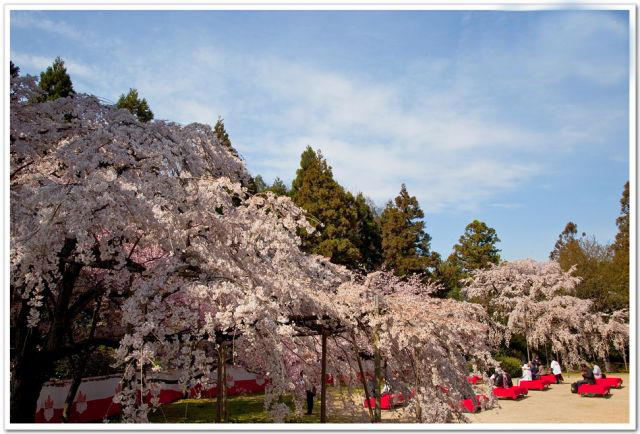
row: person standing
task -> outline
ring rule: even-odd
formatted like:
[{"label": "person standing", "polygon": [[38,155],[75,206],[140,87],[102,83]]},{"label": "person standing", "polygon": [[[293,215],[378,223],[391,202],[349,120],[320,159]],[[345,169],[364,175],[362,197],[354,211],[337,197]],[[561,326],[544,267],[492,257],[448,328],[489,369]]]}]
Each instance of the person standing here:
[{"label": "person standing", "polygon": [[525,363],[522,367],[522,371],[523,375],[522,376],[521,381],[532,381],[532,373],[531,369],[527,363]]},{"label": "person standing", "polygon": [[316,388],[315,386],[304,372],[305,371],[301,371],[300,373],[304,386],[306,392],[307,408],[307,415],[311,415],[313,410],[314,398],[316,394]]},{"label": "person standing", "polygon": [[560,364],[555,359],[551,361],[550,368],[551,369],[553,374],[555,377],[558,384],[560,384],[564,379],[563,380]]}]

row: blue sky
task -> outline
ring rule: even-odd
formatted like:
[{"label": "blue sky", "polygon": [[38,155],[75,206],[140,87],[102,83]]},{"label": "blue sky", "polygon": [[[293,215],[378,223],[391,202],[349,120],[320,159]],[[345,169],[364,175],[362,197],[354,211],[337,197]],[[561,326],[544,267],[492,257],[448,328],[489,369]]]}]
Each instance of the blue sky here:
[{"label": "blue sky", "polygon": [[426,230],[432,235],[432,248],[447,257],[468,223],[478,218],[497,230],[504,259],[545,259],[568,220],[603,243],[614,239],[622,189],[629,176],[629,20],[627,11],[553,11],[16,11],[11,11],[11,58],[24,73],[38,74],[59,55],[64,59],[76,89],[114,101],[132,86],[147,98],[157,119],[213,124],[221,114],[233,144],[244,157],[251,174],[260,174],[270,183],[277,175],[289,183],[294,178],[300,155],[307,145],[321,149],[339,182],[353,192],[361,191],[381,206],[398,193],[403,182],[425,210]]}]

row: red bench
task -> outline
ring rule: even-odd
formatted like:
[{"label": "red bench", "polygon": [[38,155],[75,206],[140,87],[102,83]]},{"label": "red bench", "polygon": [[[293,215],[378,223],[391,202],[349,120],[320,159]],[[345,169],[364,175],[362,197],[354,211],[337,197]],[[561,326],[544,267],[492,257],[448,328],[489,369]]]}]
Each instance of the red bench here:
[{"label": "red bench", "polygon": [[540,380],[548,384],[557,384],[557,380],[555,376],[553,375],[542,375],[544,376],[540,376]]},{"label": "red bench", "polygon": [[519,386],[524,388],[528,390],[537,390],[542,391],[546,390],[549,386],[549,384],[545,384],[543,381],[539,380],[534,380],[530,381],[521,381],[519,382]]},{"label": "red bench", "polygon": [[527,389],[522,387],[514,386],[515,387],[508,388],[496,387],[493,389],[493,393],[496,397],[501,398],[508,398],[516,400],[521,396],[527,395],[528,393]]},{"label": "red bench", "polygon": [[488,401],[488,396],[484,395],[476,395],[477,407],[471,399],[466,399],[458,401],[462,412],[467,413],[473,413],[480,410],[482,403]]},{"label": "red bench", "polygon": [[585,396],[600,396],[604,397],[610,394],[610,387],[606,385],[602,384],[582,384],[578,390],[578,394]]},{"label": "red bench", "polygon": [[483,378],[473,375],[475,376],[469,377],[468,378],[468,383],[474,385],[478,384],[478,380],[479,381]]},{"label": "red bench", "polygon": [[607,385],[611,388],[617,388],[615,389],[621,388],[623,380],[620,378],[602,378],[600,379],[596,379],[596,383],[599,384]]},{"label": "red bench", "polygon": [[[390,395],[382,395],[380,398],[380,408],[383,410],[388,410],[392,408],[393,404],[392,396]],[[369,399],[369,406],[368,408],[376,408],[376,404],[375,399],[373,397]],[[367,408],[367,404],[367,400],[364,400],[364,402],[363,407]]]}]

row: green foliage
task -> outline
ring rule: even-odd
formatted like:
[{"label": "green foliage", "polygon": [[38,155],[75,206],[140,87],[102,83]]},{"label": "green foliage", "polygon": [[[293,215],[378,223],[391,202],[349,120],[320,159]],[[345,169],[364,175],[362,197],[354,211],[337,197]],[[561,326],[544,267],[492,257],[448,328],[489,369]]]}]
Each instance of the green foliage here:
[{"label": "green foliage", "polygon": [[436,294],[436,296],[445,296],[452,299],[461,300],[461,296],[460,291],[462,287],[461,281],[465,276],[462,272],[458,264],[457,259],[453,252],[446,260],[438,263],[433,277],[444,286],[443,294]]},{"label": "green foliage", "polygon": [[356,230],[354,226],[357,216],[356,208],[350,204],[347,194],[341,186],[334,180],[331,168],[323,157],[319,150],[317,154],[309,145],[301,156],[300,167],[292,184],[291,197],[296,204],[307,211],[310,216],[310,222],[319,232],[315,234],[302,234],[303,250],[328,257],[333,262],[339,264],[353,266],[362,258],[351,238]]},{"label": "green foliage", "polygon": [[296,204],[307,211],[310,222],[318,231],[313,234],[302,233],[303,247],[305,251],[329,257],[332,262],[354,268],[374,269],[380,261],[380,233],[374,212],[361,194],[355,197],[334,180],[331,168],[323,157],[320,151],[314,151],[309,145],[301,155],[300,167],[297,171],[290,194]]},{"label": "green foliage", "polygon": [[505,371],[513,378],[518,378],[522,376],[522,367],[521,361],[517,358],[505,355],[498,355],[494,356],[495,360],[499,362],[501,367]]},{"label": "green foliage", "polygon": [[39,86],[42,90],[43,94],[38,100],[38,102],[42,102],[72,95],[75,93],[70,77],[68,74],[64,65],[64,61],[58,56],[54,61],[52,65],[48,67],[45,71],[40,74]]},{"label": "green foliage", "polygon": [[[549,257],[552,260],[558,261],[560,258],[562,252],[568,248],[572,248],[572,244],[576,243],[577,228],[576,224],[570,221],[567,224],[555,244],[554,249],[550,254]],[[583,232],[583,236],[585,235]]]},{"label": "green foliage", "polygon": [[393,202],[389,201],[381,216],[382,246],[385,264],[393,270],[396,275],[400,276],[412,274],[429,274],[429,268],[437,265],[437,257],[430,252],[430,243],[431,237],[424,231],[424,214],[419,205],[417,199],[407,192],[406,187],[403,183],[400,192]]},{"label": "green foliage", "polygon": [[454,252],[455,258],[463,275],[475,270],[488,268],[491,264],[498,264],[500,260],[499,252],[501,251],[494,245],[500,241],[494,229],[489,227],[483,222],[475,220],[466,226],[464,234],[459,238],[459,243],[454,246]]},{"label": "green foliage", "polygon": [[266,190],[267,190],[268,187],[264,181],[261,175],[256,175],[252,180],[252,184],[255,191],[254,194],[256,193],[260,193]]},{"label": "green foliage", "polygon": [[140,122],[147,122],[153,119],[154,116],[145,98],[140,100],[137,89],[130,89],[127,95],[122,94],[117,101],[116,106],[121,109],[127,109],[137,117]]},{"label": "green foliage", "polygon": [[361,255],[361,265],[365,270],[370,271],[378,268],[381,264],[383,259],[382,254],[382,237],[379,217],[375,213],[375,207],[371,200],[367,201],[361,192],[355,198],[357,236],[355,240],[355,244]]},{"label": "green foliage", "polygon": [[[581,278],[581,282],[576,286],[576,295],[581,298],[594,300],[594,310],[604,312],[610,312],[627,307],[629,302],[628,248],[626,252],[626,258],[624,248],[617,248],[615,243],[611,246],[598,243],[593,237],[589,237],[583,232],[580,238],[575,238],[578,232],[577,225],[570,221],[561,234],[550,257],[558,262],[565,272],[575,265],[575,275]],[[619,234],[619,239],[624,240],[624,235]]]},{"label": "green foliage", "polygon": [[459,239],[458,244],[454,245],[453,252],[446,260],[438,265],[435,274],[436,279],[442,283],[446,289],[447,297],[460,300],[460,290],[462,286],[462,280],[469,277],[471,270],[484,269],[500,262],[499,250],[495,244],[500,241],[494,229],[489,227],[483,222],[475,220],[466,226],[464,234]]},{"label": "green foliage", "polygon": [[10,62],[10,76],[11,78],[15,78],[19,76],[20,68],[15,65],[11,60]]},{"label": "green foliage", "polygon": [[232,155],[239,157],[237,150],[233,147],[231,141],[227,132],[225,128],[223,119],[219,116],[217,121],[214,127],[214,132],[217,138],[222,145],[227,148]]},{"label": "green foliage", "polygon": [[285,183],[278,177],[276,177],[276,178],[270,187],[269,187],[264,191],[269,191],[279,196],[286,196],[290,195],[290,193],[289,189]]},{"label": "green foliage", "polygon": [[611,265],[611,291],[616,294],[622,304],[626,306],[629,302],[629,273],[630,259],[629,228],[629,182],[627,182],[624,187],[623,193],[620,201],[621,207],[621,212],[616,221],[618,228],[618,232],[612,247],[613,253],[613,257]]}]

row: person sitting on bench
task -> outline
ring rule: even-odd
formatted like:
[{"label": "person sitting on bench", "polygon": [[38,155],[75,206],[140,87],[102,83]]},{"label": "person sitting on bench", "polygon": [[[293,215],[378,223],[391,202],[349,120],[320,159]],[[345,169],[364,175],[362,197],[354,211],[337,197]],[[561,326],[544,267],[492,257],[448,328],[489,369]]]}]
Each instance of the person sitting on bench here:
[{"label": "person sitting on bench", "polygon": [[496,369],[495,387],[509,388],[513,387],[512,379],[511,378],[508,373],[504,371],[500,368]]},{"label": "person sitting on bench", "polygon": [[594,365],[593,370],[594,377],[597,381],[597,379],[606,378],[606,375],[602,372],[600,367],[598,365]]},{"label": "person sitting on bench", "polygon": [[575,388],[576,392],[577,392],[580,386],[584,384],[596,384],[596,383],[593,371],[586,366],[585,364],[581,364],[581,369],[583,380],[578,381],[572,385],[572,392]]}]

